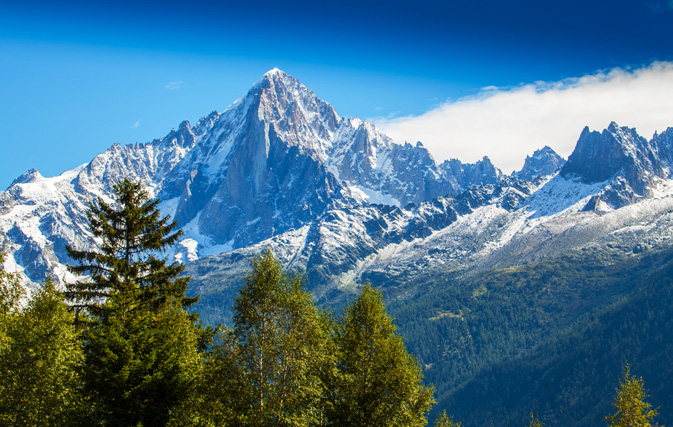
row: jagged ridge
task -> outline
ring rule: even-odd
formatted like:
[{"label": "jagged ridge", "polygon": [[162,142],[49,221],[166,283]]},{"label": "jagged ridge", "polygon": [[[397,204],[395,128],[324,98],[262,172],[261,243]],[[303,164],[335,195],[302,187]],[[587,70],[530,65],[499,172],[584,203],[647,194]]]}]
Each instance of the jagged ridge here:
[{"label": "jagged ridge", "polygon": [[223,113],[213,112],[192,126],[186,121],[163,138],[147,144],[114,145],[85,165],[58,177],[43,178],[35,170],[17,179],[2,195],[0,226],[3,233],[2,249],[16,255],[5,264],[12,271],[20,271],[29,281],[40,281],[51,271],[61,280],[67,276],[63,267],[69,260],[63,249],[66,244],[91,245],[84,214],[88,203],[99,197],[109,200],[112,184],[123,177],[139,180],[155,195],[162,198],[164,212],[175,217],[187,237],[178,245],[177,254],[184,261],[249,245],[299,227],[331,210],[377,203],[404,206],[448,194],[457,194],[471,185],[497,182],[501,174],[486,158],[474,165],[465,165],[455,160],[438,165],[422,144],[395,144],[372,124],[361,120],[340,118],[333,108],[294,78],[279,70],[272,70],[264,75],[246,94]]}]

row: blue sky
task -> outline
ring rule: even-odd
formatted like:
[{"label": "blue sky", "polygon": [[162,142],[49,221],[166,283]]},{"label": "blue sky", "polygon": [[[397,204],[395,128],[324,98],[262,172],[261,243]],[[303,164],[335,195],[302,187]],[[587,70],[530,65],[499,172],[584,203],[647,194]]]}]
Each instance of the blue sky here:
[{"label": "blue sky", "polygon": [[[27,1],[0,4],[0,123],[3,129],[3,154],[0,159],[0,187],[6,188],[16,176],[33,167],[47,177],[87,162],[114,143],[146,142],[161,137],[186,118],[192,122],[214,110],[222,111],[245,92],[266,71],[277,66],[303,82],[336,108],[340,115],[372,118],[399,141],[421,139],[437,158],[457,157],[469,162],[498,148],[487,145],[491,134],[467,142],[472,129],[461,135],[438,125],[465,115],[467,106],[473,117],[483,117],[502,98],[525,106],[544,101],[576,111],[569,99],[585,101],[589,89],[646,96],[673,78],[668,65],[673,59],[673,1],[665,0],[540,2],[536,1],[450,1],[322,2],[164,1],[156,4],[140,1]],[[624,110],[591,119],[591,108],[574,122],[563,123],[571,135],[580,135],[579,123],[600,125],[609,117],[634,118],[642,109]],[[522,154],[544,145],[538,129],[520,150]],[[664,100],[654,106],[673,122],[673,107]],[[655,123],[638,125],[648,131],[664,126],[662,119]],[[513,119],[492,119],[501,129]],[[549,122],[537,117],[541,129],[549,128]],[[466,144],[478,148],[472,152],[461,151]],[[506,172],[512,160],[500,160]],[[548,88],[555,85],[559,92],[555,98]],[[507,131],[514,135],[523,130],[514,127]],[[437,124],[434,134],[423,133]],[[557,117],[566,113],[552,109]]]}]

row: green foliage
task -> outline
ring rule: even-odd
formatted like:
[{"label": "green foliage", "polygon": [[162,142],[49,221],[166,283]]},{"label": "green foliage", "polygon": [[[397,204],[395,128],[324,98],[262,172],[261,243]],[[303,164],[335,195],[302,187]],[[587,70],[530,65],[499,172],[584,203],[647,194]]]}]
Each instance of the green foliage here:
[{"label": "green foliage", "polygon": [[342,321],[337,323],[335,337],[338,351],[337,358],[336,374],[331,387],[333,391],[328,417],[335,426],[423,426],[427,423],[426,416],[430,407],[434,402],[432,396],[433,392],[432,388],[421,385],[422,376],[419,364],[407,351],[401,337],[395,333],[395,328],[382,300],[382,294],[367,283],[362,289],[356,300],[346,309]]},{"label": "green foliage", "polygon": [[238,361],[240,356],[234,335],[231,330],[220,327],[216,330],[213,341],[207,352],[203,354],[202,363],[195,393],[177,409],[171,422],[170,426],[214,426],[241,425],[242,418],[237,409],[243,404],[240,398],[246,396],[245,389],[239,369]]},{"label": "green foliage", "polygon": [[235,364],[235,380],[232,385],[245,384],[245,388],[239,388],[235,407],[239,412],[239,418],[242,425],[256,425],[301,426],[316,425],[320,417],[319,404],[323,391],[319,370],[325,359],[324,350],[327,336],[323,328],[320,313],[304,288],[303,280],[297,276],[288,276],[281,264],[269,250],[251,260],[251,269],[234,304],[233,331],[234,340],[229,342],[230,354]]},{"label": "green foliage", "polygon": [[[656,379],[651,387],[652,401],[657,402],[673,401],[673,341],[667,339],[673,327],[673,307],[669,302],[673,297],[673,250],[654,252],[634,257],[624,257],[623,252],[591,249],[513,268],[463,276],[455,274],[434,278],[430,283],[413,283],[418,296],[389,302],[389,308],[407,341],[407,345],[423,364],[425,378],[437,386],[438,410],[445,409],[469,425],[487,425],[492,420],[497,426],[529,424],[531,409],[538,413],[540,421],[549,426],[575,425],[580,426],[603,425],[605,415],[611,412],[609,396],[617,381],[614,372],[619,371],[627,359],[637,364],[644,377]],[[669,425],[673,414],[669,408],[663,406],[657,419]],[[408,288],[386,290],[393,299],[398,292],[408,292]]]},{"label": "green foliage", "polygon": [[543,425],[535,414],[531,413],[530,416],[530,422],[528,427],[543,427]]},{"label": "green foliage", "polygon": [[445,410],[436,417],[434,422],[433,427],[461,427],[462,423],[453,421],[453,416],[449,417]]},{"label": "green foliage", "polygon": [[151,200],[139,183],[124,180],[114,185],[115,203],[110,205],[99,199],[97,205],[91,205],[88,215],[92,232],[98,240],[98,249],[90,251],[80,251],[69,248],[70,255],[81,264],[69,268],[76,274],[90,274],[91,279],[71,284],[66,295],[77,309],[86,309],[82,315],[91,317],[83,332],[86,354],[84,373],[87,393],[96,404],[95,417],[104,425],[142,425],[146,427],[167,425],[173,414],[194,396],[201,367],[199,350],[208,334],[195,325],[196,317],[183,310],[197,300],[185,297],[188,278],[178,276],[184,267],[177,263],[167,265],[165,260],[158,258],[159,253],[177,241],[181,232],[173,232],[176,222],[169,223],[169,216],[161,218],[157,200]]},{"label": "green foliage", "polygon": [[62,294],[56,290],[52,281],[48,279],[23,311],[17,312],[10,318],[5,317],[8,344],[0,353],[0,424],[22,426],[57,426],[76,425],[83,414],[86,403],[79,391],[81,383],[79,372],[84,356],[74,325],[74,317],[63,300]]},{"label": "green foliage", "polygon": [[427,410],[433,402],[431,388],[422,385],[419,364],[410,356],[387,313],[379,292],[367,284],[357,299],[339,320],[319,311],[304,288],[301,277],[289,275],[269,250],[251,260],[251,268],[233,308],[233,330],[221,329],[206,358],[201,393],[202,399],[192,406],[191,422],[195,425],[284,426],[425,426]]},{"label": "green foliage", "polygon": [[184,297],[189,278],[179,276],[185,267],[177,262],[167,265],[165,259],[158,258],[157,254],[176,243],[182,232],[173,232],[178,223],[169,221],[169,216],[161,217],[158,199],[150,199],[147,191],[143,190],[141,184],[125,179],[114,185],[115,201],[113,206],[99,198],[96,204],[91,204],[87,215],[92,233],[99,243],[97,250],[81,251],[68,246],[68,254],[80,264],[68,267],[73,273],[90,276],[92,280],[83,280],[69,285],[66,295],[73,307],[84,308],[93,316],[100,317],[110,315],[112,311],[123,317],[138,310],[149,310],[170,302],[175,298],[181,298],[184,308],[194,304],[198,299]]},{"label": "green foliage", "polygon": [[616,390],[616,397],[613,405],[616,409],[614,415],[606,417],[606,420],[610,422],[610,427],[651,427],[653,418],[657,415],[657,409],[652,409],[652,405],[646,402],[647,395],[642,377],[633,377],[630,372],[630,367],[626,363],[623,375],[619,382],[619,386]]},{"label": "green foliage", "polygon": [[98,417],[109,424],[126,425],[162,426],[167,424],[174,409],[190,398],[195,389],[195,380],[199,377],[201,367],[200,355],[197,351],[198,335],[190,318],[180,305],[166,306],[151,312],[141,312],[127,318],[110,317],[103,323],[95,323],[86,330],[87,353],[86,378],[87,391],[99,401]]}]

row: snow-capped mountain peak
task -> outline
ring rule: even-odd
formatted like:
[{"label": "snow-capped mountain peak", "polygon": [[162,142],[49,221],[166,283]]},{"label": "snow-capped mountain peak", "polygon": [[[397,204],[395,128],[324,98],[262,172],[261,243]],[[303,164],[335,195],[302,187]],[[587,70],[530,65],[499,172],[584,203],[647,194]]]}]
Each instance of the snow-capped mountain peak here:
[{"label": "snow-capped mountain peak", "polygon": [[296,145],[306,149],[315,151],[320,157],[324,157],[331,146],[331,140],[341,119],[332,106],[315,95],[313,91],[294,78],[280,70],[275,69],[266,73],[248,93],[253,99],[251,106],[257,110],[258,120],[266,122],[273,126],[275,132],[282,135],[288,144]]},{"label": "snow-capped mountain peak", "polygon": [[531,155],[526,157],[523,168],[519,172],[515,172],[513,175],[520,179],[529,180],[539,176],[546,176],[556,173],[565,163],[565,159],[558,155],[553,149],[548,146],[544,146],[542,149],[538,149]]},{"label": "snow-capped mountain peak", "polygon": [[610,182],[598,197],[614,208],[625,206],[649,195],[650,187],[659,179],[669,178],[669,171],[667,160],[671,158],[671,147],[665,143],[666,139],[654,138],[650,141],[640,136],[634,128],[620,127],[613,121],[603,132],[591,131],[586,127],[582,132],[575,148],[560,172],[563,177],[575,177],[586,183]]},{"label": "snow-capped mountain peak", "polygon": [[16,184],[33,182],[43,177],[34,167],[22,174],[13,181],[10,187]]}]

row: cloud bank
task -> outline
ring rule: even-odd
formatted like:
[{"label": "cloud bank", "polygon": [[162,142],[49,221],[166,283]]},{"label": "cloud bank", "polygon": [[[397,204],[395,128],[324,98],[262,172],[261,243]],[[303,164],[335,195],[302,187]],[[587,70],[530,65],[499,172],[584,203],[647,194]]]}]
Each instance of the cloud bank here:
[{"label": "cloud bank", "polygon": [[565,158],[571,153],[582,130],[586,126],[599,131],[607,127],[612,120],[623,126],[635,127],[639,134],[649,139],[656,130],[660,132],[673,125],[673,62],[655,62],[646,67],[630,70],[617,68],[591,75],[554,82],[538,82],[510,88],[485,88],[476,96],[447,102],[419,116],[410,116],[391,119],[377,118],[372,121],[398,143],[421,141],[438,161],[455,157],[464,162],[474,162],[486,155],[506,173],[520,169],[526,156],[547,144]]}]

